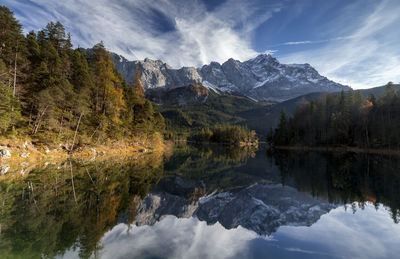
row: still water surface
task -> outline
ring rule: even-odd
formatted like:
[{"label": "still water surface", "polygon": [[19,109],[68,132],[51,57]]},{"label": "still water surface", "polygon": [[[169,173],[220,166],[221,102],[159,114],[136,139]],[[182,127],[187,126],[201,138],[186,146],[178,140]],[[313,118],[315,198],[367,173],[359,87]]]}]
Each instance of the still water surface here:
[{"label": "still water surface", "polygon": [[400,252],[400,227],[398,223],[400,203],[400,158],[362,154],[344,154],[285,152],[270,154],[262,148],[256,151],[220,146],[183,146],[176,146],[173,153],[166,157],[154,153],[138,159],[117,159],[101,162],[81,164],[73,161],[35,169],[19,177],[4,177],[0,179],[1,224],[0,241],[0,258],[253,258],[396,258]]}]

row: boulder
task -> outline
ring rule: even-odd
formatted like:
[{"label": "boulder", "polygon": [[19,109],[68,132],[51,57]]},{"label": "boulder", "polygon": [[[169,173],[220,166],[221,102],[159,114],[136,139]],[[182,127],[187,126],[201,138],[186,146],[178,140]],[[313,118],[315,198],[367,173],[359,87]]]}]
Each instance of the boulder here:
[{"label": "boulder", "polygon": [[20,156],[23,158],[28,158],[30,155],[30,153],[22,153]]},{"label": "boulder", "polygon": [[0,175],[3,175],[7,173],[10,168],[11,167],[7,165],[4,165],[0,166]]},{"label": "boulder", "polygon": [[5,149],[0,149],[0,158],[6,159],[11,157],[11,154],[9,150]]}]

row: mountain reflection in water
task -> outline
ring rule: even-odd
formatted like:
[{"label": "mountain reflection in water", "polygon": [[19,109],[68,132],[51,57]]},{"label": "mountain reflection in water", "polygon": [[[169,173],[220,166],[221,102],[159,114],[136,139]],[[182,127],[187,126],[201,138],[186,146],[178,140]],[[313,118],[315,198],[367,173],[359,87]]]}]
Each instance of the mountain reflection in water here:
[{"label": "mountain reflection in water", "polygon": [[304,257],[308,258],[337,257],[385,258],[399,254],[400,230],[398,223],[400,196],[400,160],[394,157],[375,156],[364,154],[336,154],[308,152],[278,152],[267,155],[265,150],[254,150],[215,145],[207,146],[183,146],[176,146],[173,154],[165,159],[160,154],[151,154],[139,159],[120,159],[87,164],[72,162],[35,169],[25,176],[8,178],[4,175],[0,180],[1,209],[0,258],[78,257],[123,258],[222,258]]}]

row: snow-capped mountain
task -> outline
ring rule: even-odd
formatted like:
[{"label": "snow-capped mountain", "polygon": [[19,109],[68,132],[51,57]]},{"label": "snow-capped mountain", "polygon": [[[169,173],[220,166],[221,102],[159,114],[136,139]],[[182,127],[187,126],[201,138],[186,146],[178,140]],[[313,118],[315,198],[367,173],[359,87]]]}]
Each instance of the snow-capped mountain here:
[{"label": "snow-capped mountain", "polygon": [[232,59],[230,59],[222,64],[215,62],[205,65],[200,68],[188,67],[183,67],[179,69],[174,69],[167,64],[159,60],[153,60],[149,59],[134,61],[128,61],[121,56],[114,54],[113,59],[116,64],[116,68],[120,71],[128,82],[133,82],[137,67],[141,73],[141,78],[145,89],[153,89],[168,90],[187,86],[194,83],[200,83],[209,88],[223,92],[239,94],[260,101],[271,101],[280,102],[313,92],[336,92],[351,89],[348,87],[334,82],[321,75],[312,67],[308,64],[282,64],[275,58],[267,54],[261,54],[255,58],[242,62]]}]

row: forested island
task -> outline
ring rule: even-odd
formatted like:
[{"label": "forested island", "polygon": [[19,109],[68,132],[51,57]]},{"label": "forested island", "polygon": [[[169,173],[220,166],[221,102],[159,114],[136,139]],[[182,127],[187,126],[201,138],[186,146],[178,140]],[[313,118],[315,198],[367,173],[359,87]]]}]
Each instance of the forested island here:
[{"label": "forested island", "polygon": [[393,83],[387,83],[385,92],[381,97],[377,98],[372,94],[365,98],[359,91],[354,91],[342,92],[338,94],[329,94],[324,98],[310,102],[304,101],[299,104],[293,117],[288,117],[283,109],[278,127],[269,133],[268,140],[272,146],[288,146],[313,147],[354,147],[366,149],[399,149],[400,145],[400,92],[393,87]]},{"label": "forested island", "polygon": [[200,133],[194,135],[191,139],[197,142],[212,142],[229,144],[248,145],[257,145],[258,141],[255,130],[251,131],[245,126],[235,125],[224,124],[220,125],[216,125],[213,129],[207,128],[202,129]]}]

